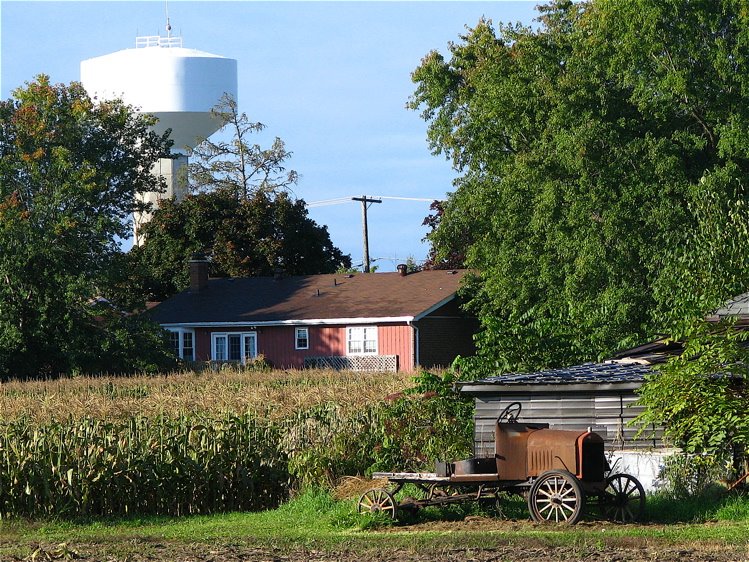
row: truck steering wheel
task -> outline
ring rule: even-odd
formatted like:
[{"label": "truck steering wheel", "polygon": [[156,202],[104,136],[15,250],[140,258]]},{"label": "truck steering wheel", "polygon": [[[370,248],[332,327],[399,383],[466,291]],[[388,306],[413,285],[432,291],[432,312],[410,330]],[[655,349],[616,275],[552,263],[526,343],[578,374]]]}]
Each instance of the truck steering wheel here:
[{"label": "truck steering wheel", "polygon": [[513,402],[504,408],[497,418],[497,423],[502,423],[504,420],[508,423],[516,423],[522,410],[522,406],[520,402]]}]

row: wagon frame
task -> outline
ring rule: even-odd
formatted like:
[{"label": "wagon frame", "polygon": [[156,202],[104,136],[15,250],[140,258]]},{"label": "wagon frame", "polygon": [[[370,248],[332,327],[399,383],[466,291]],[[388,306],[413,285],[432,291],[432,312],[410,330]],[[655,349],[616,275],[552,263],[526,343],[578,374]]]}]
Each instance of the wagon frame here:
[{"label": "wagon frame", "polygon": [[[517,421],[520,411],[520,403],[512,403],[496,419],[495,457],[462,460],[454,463],[437,462],[435,473],[375,472],[373,478],[387,478],[388,486],[368,490],[359,499],[357,508],[360,513],[384,513],[395,519],[401,510],[412,511],[425,507],[465,503],[471,501],[493,501],[501,511],[500,499],[503,493],[516,494],[525,497],[533,521],[573,524],[579,521],[587,505],[595,505],[603,518],[624,523],[638,521],[644,514],[645,494],[642,484],[632,475],[612,472],[604,455],[603,440],[591,431],[579,432],[548,429],[548,424],[522,424]],[[413,484],[424,494],[424,498],[396,500],[395,495],[407,484]]]}]

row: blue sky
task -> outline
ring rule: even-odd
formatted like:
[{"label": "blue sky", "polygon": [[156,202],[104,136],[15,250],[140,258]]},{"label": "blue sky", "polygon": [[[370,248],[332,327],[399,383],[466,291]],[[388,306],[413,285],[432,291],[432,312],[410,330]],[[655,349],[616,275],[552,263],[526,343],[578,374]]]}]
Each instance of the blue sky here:
[{"label": "blue sky", "polygon": [[[533,23],[535,2],[517,1],[474,2],[219,2],[171,0],[167,5],[174,34],[183,36],[184,46],[234,58],[238,61],[239,107],[253,120],[264,122],[268,129],[257,139],[264,145],[279,135],[293,155],[288,165],[302,176],[293,193],[309,203],[350,196],[378,196],[412,198],[444,198],[456,175],[444,157],[431,155],[426,142],[426,123],[405,105],[414,88],[409,75],[432,48],[448,54],[447,45],[483,16],[495,21]],[[79,61],[134,46],[135,36],[164,34],[165,2],[36,2],[3,0],[0,4],[0,89],[3,99],[39,73],[49,74],[55,83],[79,80]],[[420,241],[427,232],[420,224],[428,212],[428,202],[386,199],[369,211],[370,255],[382,271],[389,271],[412,255],[417,261],[425,258],[429,247]],[[359,264],[362,258],[361,203],[351,203],[310,207],[310,218],[328,226],[333,242]]]}]

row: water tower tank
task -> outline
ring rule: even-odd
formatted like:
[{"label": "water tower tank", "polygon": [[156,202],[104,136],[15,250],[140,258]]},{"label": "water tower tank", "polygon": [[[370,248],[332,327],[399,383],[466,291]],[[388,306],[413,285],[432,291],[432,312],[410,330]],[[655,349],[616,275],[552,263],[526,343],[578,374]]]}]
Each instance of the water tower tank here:
[{"label": "water tower tank", "polygon": [[[136,48],[124,50],[80,62],[81,82],[91,97],[102,100],[118,98],[142,112],[155,115],[159,120],[153,128],[159,135],[171,128],[170,138],[174,141],[172,148],[173,157],[160,159],[153,167],[152,173],[162,177],[166,185],[165,192],[149,192],[138,196],[157,209],[160,200],[173,198],[180,202],[188,192],[185,170],[189,150],[218,130],[223,124],[210,112],[226,93],[237,99],[237,60],[183,47],[181,37],[148,36],[136,38]],[[134,215],[134,244],[144,243],[139,233],[142,226],[151,219],[151,212],[141,212]],[[167,30],[172,29],[167,22]]]},{"label": "water tower tank", "polygon": [[82,84],[90,95],[99,99],[119,98],[143,112],[153,114],[160,120],[153,130],[159,133],[172,129],[171,137],[174,142],[172,152],[185,153],[185,147],[192,148],[220,128],[221,123],[209,113],[225,93],[237,98],[237,60],[182,47],[181,38],[151,36],[136,38],[136,48],[122,50],[106,55],[82,61],[80,68]]}]

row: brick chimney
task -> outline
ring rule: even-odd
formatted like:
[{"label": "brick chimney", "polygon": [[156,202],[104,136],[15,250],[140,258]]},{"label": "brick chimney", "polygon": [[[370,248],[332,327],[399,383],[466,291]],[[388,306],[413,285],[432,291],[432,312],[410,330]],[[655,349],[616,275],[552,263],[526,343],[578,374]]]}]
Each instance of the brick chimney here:
[{"label": "brick chimney", "polygon": [[189,262],[190,288],[191,292],[195,293],[199,292],[207,287],[209,274],[209,262],[205,259],[191,259]]}]

